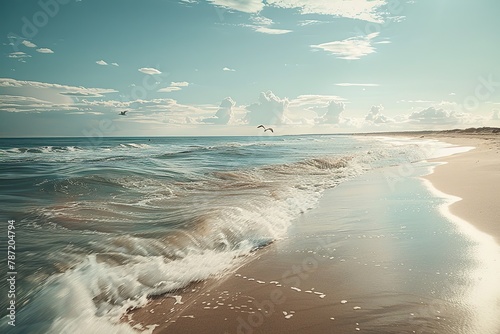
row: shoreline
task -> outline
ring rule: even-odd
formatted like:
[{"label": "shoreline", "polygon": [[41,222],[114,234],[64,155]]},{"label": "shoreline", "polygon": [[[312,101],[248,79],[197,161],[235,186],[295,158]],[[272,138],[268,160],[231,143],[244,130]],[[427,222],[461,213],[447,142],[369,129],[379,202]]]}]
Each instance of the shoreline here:
[{"label": "shoreline", "polygon": [[[485,181],[489,187],[484,195],[494,202],[495,183],[489,177],[500,164],[500,143],[496,135],[491,139],[454,137],[445,135],[425,135],[424,139],[435,139],[455,145],[477,147],[471,151],[431,160],[448,163],[433,168],[433,173],[426,176],[424,170],[417,169],[420,176],[405,178],[401,189],[392,189],[384,170],[344,183],[326,192],[318,207],[302,216],[294,226],[290,237],[273,244],[258,252],[234,273],[228,273],[197,283],[168,295],[155,297],[144,307],[130,312],[122,319],[137,329],[149,329],[155,333],[219,332],[224,333],[297,333],[352,332],[378,329],[387,332],[428,332],[451,333],[477,322],[465,305],[470,301],[462,299],[470,284],[481,284],[465,274],[474,264],[469,257],[467,242],[457,235],[450,239],[450,231],[445,222],[448,218],[437,218],[437,209],[424,213],[428,205],[436,205],[427,198],[423,202],[413,199],[428,196],[415,185],[428,189],[422,182],[422,178],[444,194],[464,198],[449,206],[450,212],[484,232],[499,238],[494,223],[495,211],[479,215],[475,208],[487,203],[481,199],[474,201]],[[462,210],[488,222],[481,224],[463,215]],[[456,182],[468,172],[467,182]],[[488,322],[486,333],[493,333]],[[361,211],[355,203],[363,203]],[[457,183],[463,188],[455,189]],[[408,211],[407,205],[415,207]]]},{"label": "shoreline", "polygon": [[436,189],[446,194],[461,198],[450,205],[449,209],[452,214],[466,221],[481,231],[493,237],[500,246],[500,222],[497,221],[500,216],[500,206],[497,198],[500,187],[500,136],[496,135],[484,136],[451,136],[446,134],[438,135],[434,134],[428,137],[459,146],[474,146],[473,150],[441,158],[432,159],[429,161],[445,163],[434,168],[433,172],[423,178],[430,181]]}]

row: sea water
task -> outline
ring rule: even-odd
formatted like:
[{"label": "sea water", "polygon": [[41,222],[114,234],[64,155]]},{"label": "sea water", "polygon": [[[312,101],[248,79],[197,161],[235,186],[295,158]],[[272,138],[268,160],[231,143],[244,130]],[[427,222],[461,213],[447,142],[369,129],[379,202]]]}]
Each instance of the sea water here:
[{"label": "sea water", "polygon": [[[15,333],[79,333],[96,332],[117,333],[132,332],[131,328],[119,320],[129,308],[144,306],[149,296],[163,294],[207,278],[229,271],[253,251],[286,237],[289,229],[298,216],[315,207],[323,191],[371,170],[396,165],[409,167],[411,163],[442,154],[449,146],[437,141],[325,135],[305,136],[135,138],[103,138],[98,141],[83,138],[0,139],[0,146],[0,215],[5,232],[0,235],[5,245],[7,220],[15,220],[16,232],[17,300],[16,327],[7,326],[7,317],[2,318],[0,329]],[[395,174],[386,176],[389,183],[406,176],[403,169]],[[7,299],[1,298],[2,316],[6,313]],[[2,296],[7,294],[7,284],[1,281]]]}]

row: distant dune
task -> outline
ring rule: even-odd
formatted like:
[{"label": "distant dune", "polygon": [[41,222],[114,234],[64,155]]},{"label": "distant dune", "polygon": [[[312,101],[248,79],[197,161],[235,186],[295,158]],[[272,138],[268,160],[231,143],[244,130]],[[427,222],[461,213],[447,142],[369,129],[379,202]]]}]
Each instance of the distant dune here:
[{"label": "distant dune", "polygon": [[480,128],[454,129],[448,130],[440,130],[418,131],[408,131],[388,132],[370,133],[366,133],[366,135],[378,135],[382,134],[401,135],[409,135],[413,136],[422,135],[444,135],[448,136],[459,135],[500,135],[500,128],[494,127],[482,127]]}]

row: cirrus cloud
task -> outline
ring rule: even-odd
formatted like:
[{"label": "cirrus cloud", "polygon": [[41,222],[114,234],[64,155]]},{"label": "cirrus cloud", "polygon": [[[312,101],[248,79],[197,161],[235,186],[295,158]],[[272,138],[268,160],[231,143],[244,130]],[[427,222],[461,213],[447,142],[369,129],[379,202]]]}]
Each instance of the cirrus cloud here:
[{"label": "cirrus cloud", "polygon": [[171,82],[169,86],[160,89],[156,92],[160,92],[169,93],[174,91],[178,91],[182,89],[182,87],[186,87],[189,86],[189,83],[184,81],[185,82]]},{"label": "cirrus cloud", "polygon": [[211,3],[217,6],[238,11],[248,13],[258,13],[264,8],[264,4],[262,0],[207,0]]},{"label": "cirrus cloud", "polygon": [[55,103],[34,97],[13,95],[0,95],[0,110],[10,112],[20,112],[18,113],[27,112],[38,113],[42,112],[61,111],[78,110],[78,106],[71,104]]},{"label": "cirrus cloud", "polygon": [[341,59],[352,60],[357,60],[363,57],[376,52],[372,44],[372,40],[380,34],[377,32],[365,36],[361,36],[348,38],[344,40],[325,43],[317,45],[311,45],[311,48],[321,49],[325,51],[329,52],[334,55]]},{"label": "cirrus cloud", "polygon": [[28,91],[40,90],[44,90],[54,92],[61,95],[76,96],[97,97],[101,97],[105,94],[118,92],[113,89],[91,88],[80,87],[41,82],[31,81],[18,80],[9,78],[0,78],[0,88],[7,89],[20,89],[21,91],[30,90]]},{"label": "cirrus cloud", "polygon": [[380,84],[362,83],[337,83],[336,86],[347,87],[378,87],[379,85]]},{"label": "cirrus cloud", "polygon": [[275,24],[273,20],[263,16],[259,15],[255,15],[251,17],[252,24],[241,24],[239,26],[248,27],[259,33],[274,35],[279,35],[286,34],[292,32],[292,30],[273,28],[272,26]]}]

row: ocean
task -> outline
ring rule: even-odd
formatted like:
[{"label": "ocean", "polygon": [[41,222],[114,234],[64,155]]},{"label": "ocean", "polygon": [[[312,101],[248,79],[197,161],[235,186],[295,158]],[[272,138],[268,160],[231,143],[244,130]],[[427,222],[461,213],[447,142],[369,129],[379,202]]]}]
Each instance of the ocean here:
[{"label": "ocean", "polygon": [[[0,330],[5,333],[115,333],[136,332],[121,320],[128,309],[145,305],[150,296],[164,294],[197,282],[229,272],[245,261],[249,255],[285,238],[303,213],[315,208],[324,191],[372,170],[393,166],[402,167],[385,175],[388,185],[412,174],[412,163],[455,152],[449,145],[434,140],[330,135],[302,135],[296,136],[105,138],[96,141],[83,138],[0,139],[0,215],[4,231],[0,235],[2,245],[7,244],[7,221],[15,220],[16,327],[9,326],[7,315],[8,299],[1,297],[2,320]],[[8,284],[2,279],[1,294],[7,296]],[[7,258],[6,248],[2,248],[2,258]]]}]

